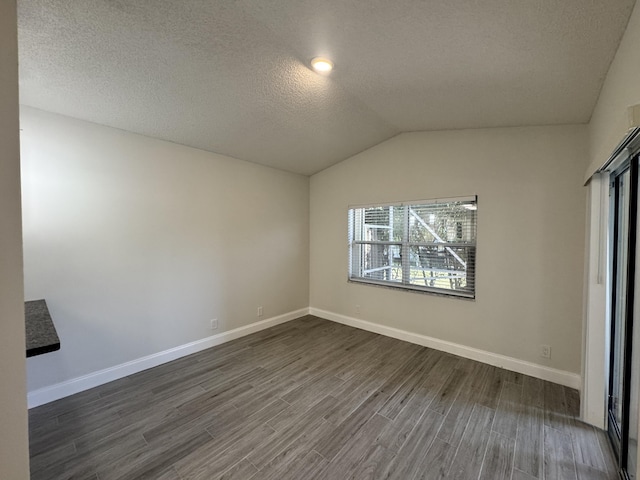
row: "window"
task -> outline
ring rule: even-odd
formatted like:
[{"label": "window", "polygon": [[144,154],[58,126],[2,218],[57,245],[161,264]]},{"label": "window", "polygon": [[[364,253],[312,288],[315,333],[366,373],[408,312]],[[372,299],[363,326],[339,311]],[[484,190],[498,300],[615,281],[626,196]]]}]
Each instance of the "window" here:
[{"label": "window", "polygon": [[477,196],[461,198],[430,200],[409,203],[376,205],[350,208],[348,212],[349,236],[349,281],[360,282],[465,297],[475,298],[475,277]]}]

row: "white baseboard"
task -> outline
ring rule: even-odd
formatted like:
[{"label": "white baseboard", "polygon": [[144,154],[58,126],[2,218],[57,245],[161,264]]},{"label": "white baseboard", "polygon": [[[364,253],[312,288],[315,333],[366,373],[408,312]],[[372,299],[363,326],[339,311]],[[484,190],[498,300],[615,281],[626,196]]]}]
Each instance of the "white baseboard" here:
[{"label": "white baseboard", "polygon": [[398,329],[315,308],[310,306],[309,314],[339,323],[375,333],[457,355],[466,358],[482,362],[487,364],[506,369],[577,389],[581,388],[581,379],[580,375],[570,372],[556,369],[514,358],[446,341],[431,337]]},{"label": "white baseboard", "polygon": [[309,308],[303,308],[228,331],[189,343],[118,365],[53,385],[32,391],[28,393],[28,407],[31,408],[63,398],[89,389],[165,363],[233,340],[283,323],[293,320],[309,313]]},{"label": "white baseboard", "polygon": [[28,393],[28,407],[33,408],[69,396],[174,360],[227,342],[295,319],[308,314],[346,325],[461,356],[467,358],[578,389],[581,385],[581,377],[577,374],[478,349],[370,322],[311,307],[301,309],[254,323],[134,360],[53,385],[32,391]]}]

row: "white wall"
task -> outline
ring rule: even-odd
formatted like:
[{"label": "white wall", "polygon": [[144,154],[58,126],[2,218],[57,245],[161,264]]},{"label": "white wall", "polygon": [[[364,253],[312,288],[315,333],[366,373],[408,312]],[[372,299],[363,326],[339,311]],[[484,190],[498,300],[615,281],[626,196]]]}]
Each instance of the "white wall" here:
[{"label": "white wall", "polygon": [[640,1],[635,7],[615,57],[610,67],[589,125],[590,153],[590,162],[589,173],[592,173],[604,163],[629,128],[627,107],[640,104]]},{"label": "white wall", "polygon": [[[581,373],[581,334],[586,189],[582,185],[587,146],[587,126],[560,126],[415,133],[403,134],[311,177],[311,307],[376,323],[573,373]],[[478,194],[477,300],[473,301],[347,283],[347,205],[469,195]],[[552,359],[539,358],[539,344],[552,345]],[[356,314],[355,305],[361,305],[361,314]]]},{"label": "white wall", "polygon": [[[625,33],[606,77],[589,125],[590,155],[586,175],[588,177],[605,162],[629,128],[628,107],[640,104],[640,3],[637,3],[631,16]],[[596,278],[595,272],[602,271],[603,267],[598,268],[597,261],[603,254],[608,255],[605,247],[606,235],[599,234],[598,230],[609,225],[608,208],[595,208],[593,203],[587,221],[587,236],[591,238],[587,261],[587,275],[585,285],[585,341],[584,376],[582,414],[585,420],[599,427],[606,427],[605,423],[608,343],[607,292],[606,283]],[[590,186],[597,185],[600,179],[596,179]],[[597,236],[602,236],[602,241],[596,242]],[[604,195],[609,186],[604,185]]]},{"label": "white wall", "polygon": [[0,6],[0,222],[0,479],[23,480],[29,479],[29,467],[27,433],[27,412],[25,374],[25,352],[20,203],[20,169],[18,113],[18,78],[16,6],[14,1],[1,1]]},{"label": "white wall", "polygon": [[[28,360],[28,391],[67,380],[255,322],[257,306],[264,306],[264,319],[308,306],[308,225],[309,178],[206,152],[25,107],[21,110],[22,144],[25,297],[29,299],[46,298],[61,339],[61,350]],[[218,318],[221,328],[211,331],[209,319]]]}]

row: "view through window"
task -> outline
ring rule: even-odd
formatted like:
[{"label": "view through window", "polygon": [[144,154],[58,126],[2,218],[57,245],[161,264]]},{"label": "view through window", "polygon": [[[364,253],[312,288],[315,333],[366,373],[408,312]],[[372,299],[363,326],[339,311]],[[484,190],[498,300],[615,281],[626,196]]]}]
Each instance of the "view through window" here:
[{"label": "view through window", "polygon": [[428,200],[408,203],[375,205],[350,208],[348,212],[349,226],[349,280],[354,281],[436,293],[475,298],[475,274],[477,207],[477,196],[460,198]]}]

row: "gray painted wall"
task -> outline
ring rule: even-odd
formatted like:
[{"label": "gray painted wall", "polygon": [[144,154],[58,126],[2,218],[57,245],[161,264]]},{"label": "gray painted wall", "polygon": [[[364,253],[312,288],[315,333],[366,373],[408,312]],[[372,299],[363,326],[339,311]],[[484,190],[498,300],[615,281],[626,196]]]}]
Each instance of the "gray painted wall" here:
[{"label": "gray painted wall", "polygon": [[[580,373],[581,332],[586,190],[581,183],[587,155],[587,126],[553,126],[549,127],[505,128],[403,134],[313,176],[311,182],[311,307],[352,317],[568,372]],[[476,301],[471,301],[347,283],[347,210],[350,205],[456,197],[478,194],[478,212]],[[540,358],[540,344],[552,345],[552,359]]]},{"label": "gray painted wall", "polygon": [[18,76],[16,10],[15,1],[0,1],[0,239],[0,437],[0,479],[25,480],[29,478],[25,373],[25,349],[20,200],[20,165],[18,109]]},{"label": "gray painted wall", "polygon": [[[61,339],[60,351],[28,359],[28,387],[32,391],[308,306],[308,224],[309,178],[207,152],[25,107],[21,111],[22,140],[25,297],[29,299],[46,298]],[[210,319],[219,320],[219,329],[210,330]],[[257,306],[263,306],[263,317],[257,318]]]}]

